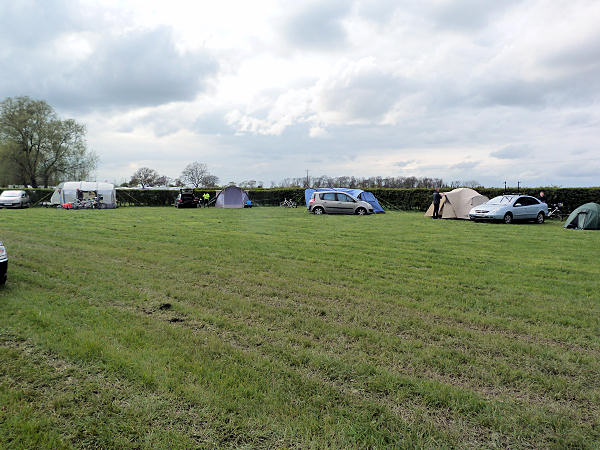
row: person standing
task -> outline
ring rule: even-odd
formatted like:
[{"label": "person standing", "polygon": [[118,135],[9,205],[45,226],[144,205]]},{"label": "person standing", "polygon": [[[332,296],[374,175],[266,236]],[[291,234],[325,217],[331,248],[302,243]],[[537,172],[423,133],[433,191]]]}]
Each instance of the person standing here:
[{"label": "person standing", "polygon": [[539,194],[539,199],[542,203],[546,203],[547,205],[547,198],[542,190]]},{"label": "person standing", "polygon": [[210,198],[210,194],[207,192],[205,192],[202,197],[203,199],[203,205],[204,207],[208,207],[209,200]]},{"label": "person standing", "polygon": [[433,203],[434,207],[433,214],[433,219],[437,219],[440,218],[439,213],[439,208],[442,197],[442,193],[440,195],[439,188],[435,188],[435,192],[433,194]]}]

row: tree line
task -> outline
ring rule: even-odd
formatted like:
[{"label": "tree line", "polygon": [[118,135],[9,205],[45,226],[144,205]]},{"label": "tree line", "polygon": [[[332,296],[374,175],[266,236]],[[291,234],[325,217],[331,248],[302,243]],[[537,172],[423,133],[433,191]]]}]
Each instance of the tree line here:
[{"label": "tree line", "polygon": [[219,178],[209,172],[207,165],[196,161],[187,165],[182,172],[179,178],[172,179],[164,175],[160,175],[158,171],[147,167],[143,167],[136,170],[131,177],[129,182],[123,183],[121,187],[140,187],[142,188],[160,186],[182,186],[186,185],[196,187],[213,187],[218,185]]},{"label": "tree line", "polygon": [[316,188],[333,187],[342,187],[368,189],[381,188],[428,188],[445,187],[444,181],[440,178],[418,177],[384,177],[380,176],[366,177],[345,176],[333,177],[324,175],[316,177],[312,176],[283,179],[278,185],[272,182],[272,187],[312,187]]},{"label": "tree line", "polygon": [[7,98],[0,103],[0,185],[19,184],[35,187],[54,185],[65,179],[85,179],[97,168],[98,156],[87,148],[85,126],[72,119],[61,119],[49,104],[42,100],[35,100],[26,97]]},{"label": "tree line", "polygon": [[409,189],[424,188],[434,188],[481,187],[480,183],[474,180],[466,181],[454,181],[447,183],[441,178],[419,177],[412,176],[388,177],[377,176],[369,177],[342,176],[336,177],[332,177],[325,175],[319,176],[309,176],[293,178],[285,178],[278,183],[271,181],[271,187],[294,188],[304,188],[311,187],[315,188],[338,187],[367,189],[390,188],[405,188]]}]

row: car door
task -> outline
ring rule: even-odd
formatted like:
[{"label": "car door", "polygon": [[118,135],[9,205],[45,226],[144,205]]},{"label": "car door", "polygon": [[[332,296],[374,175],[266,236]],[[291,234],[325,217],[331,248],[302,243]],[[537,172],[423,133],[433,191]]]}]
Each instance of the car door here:
[{"label": "car door", "polygon": [[338,203],[337,198],[335,193],[325,193],[321,195],[322,204],[324,208],[326,213],[333,214],[338,213]]},{"label": "car door", "polygon": [[353,199],[347,195],[343,193],[337,193],[338,204],[339,212],[343,214],[354,214],[354,209],[355,203]]},{"label": "car door", "polygon": [[527,218],[527,213],[528,213],[527,209],[528,203],[526,197],[519,197],[513,204],[512,212],[514,219],[521,220]]},{"label": "car door", "polygon": [[523,218],[526,219],[532,219],[536,217],[538,210],[538,204],[537,200],[531,197],[526,197],[523,199],[524,207],[524,211]]}]

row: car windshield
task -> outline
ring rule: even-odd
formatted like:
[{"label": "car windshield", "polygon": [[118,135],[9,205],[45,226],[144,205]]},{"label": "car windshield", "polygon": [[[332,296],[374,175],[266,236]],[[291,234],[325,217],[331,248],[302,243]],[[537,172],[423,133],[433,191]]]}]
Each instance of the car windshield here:
[{"label": "car windshield", "polygon": [[508,204],[512,201],[513,197],[514,196],[498,196],[488,201],[487,204],[494,205],[504,205]]},{"label": "car windshield", "polygon": [[20,191],[5,191],[1,194],[0,195],[2,197],[8,198],[19,197],[20,195]]}]

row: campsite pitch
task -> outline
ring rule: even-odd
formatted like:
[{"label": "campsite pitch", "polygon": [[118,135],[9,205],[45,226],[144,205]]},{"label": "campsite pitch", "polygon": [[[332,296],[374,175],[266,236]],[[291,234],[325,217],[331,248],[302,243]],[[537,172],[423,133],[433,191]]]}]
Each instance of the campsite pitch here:
[{"label": "campsite pitch", "polygon": [[304,209],[258,208],[247,210],[175,210],[171,208],[124,208],[115,210],[64,211],[51,209],[0,212],[0,239],[6,244],[10,259],[8,284],[0,292],[0,447],[21,448],[99,447],[103,448],[276,447],[600,447],[600,286],[597,263],[600,233],[564,230],[559,223],[507,225],[424,219],[422,213],[395,212],[365,217],[308,215]]}]

